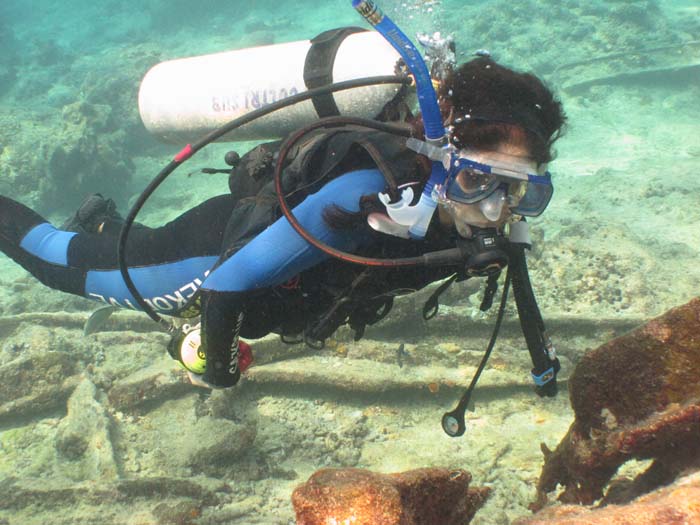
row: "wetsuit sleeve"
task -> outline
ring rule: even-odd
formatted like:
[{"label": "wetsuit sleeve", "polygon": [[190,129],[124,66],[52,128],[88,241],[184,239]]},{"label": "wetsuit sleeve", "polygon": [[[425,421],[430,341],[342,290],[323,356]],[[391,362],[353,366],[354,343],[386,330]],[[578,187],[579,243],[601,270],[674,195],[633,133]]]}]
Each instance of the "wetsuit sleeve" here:
[{"label": "wetsuit sleeve", "polygon": [[[228,259],[221,260],[202,285],[202,340],[207,362],[204,380],[218,386],[230,386],[237,382],[239,375],[237,363],[238,351],[238,332],[243,321],[246,300],[254,300],[255,291],[281,284],[303,271],[325,260],[328,256],[305,241],[283,216]],[[293,210],[294,215],[303,227],[317,238],[329,245],[343,250],[352,251],[366,240],[366,234],[358,231],[333,230],[323,220],[323,209],[335,205],[351,212],[359,211],[360,197],[384,190],[385,180],[378,170],[362,170],[349,173],[335,179],[307,198]]]},{"label": "wetsuit sleeve", "polygon": [[235,385],[240,377],[240,373],[238,361],[239,347],[238,343],[241,326],[244,320],[244,307],[246,299],[245,294],[236,292],[221,292],[210,290],[203,290],[201,295],[202,327],[202,345],[206,358],[206,368],[203,378],[206,382],[219,387],[229,387]]}]

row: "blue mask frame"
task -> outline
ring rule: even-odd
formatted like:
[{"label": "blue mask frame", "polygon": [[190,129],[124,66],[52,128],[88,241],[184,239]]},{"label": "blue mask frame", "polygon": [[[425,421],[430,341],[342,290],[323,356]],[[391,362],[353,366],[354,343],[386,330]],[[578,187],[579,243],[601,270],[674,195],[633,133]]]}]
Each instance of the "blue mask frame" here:
[{"label": "blue mask frame", "polygon": [[[474,204],[487,198],[500,187],[518,182],[527,184],[527,188],[524,194],[516,205],[510,208],[513,214],[532,217],[539,216],[547,207],[553,194],[553,187],[551,179],[551,173],[547,171],[542,174],[533,174],[504,166],[498,166],[486,164],[462,157],[452,153],[445,162],[448,174],[441,192],[444,198],[464,204]],[[457,176],[464,171],[472,171],[475,178],[475,186],[473,191],[468,191],[458,183]]]}]

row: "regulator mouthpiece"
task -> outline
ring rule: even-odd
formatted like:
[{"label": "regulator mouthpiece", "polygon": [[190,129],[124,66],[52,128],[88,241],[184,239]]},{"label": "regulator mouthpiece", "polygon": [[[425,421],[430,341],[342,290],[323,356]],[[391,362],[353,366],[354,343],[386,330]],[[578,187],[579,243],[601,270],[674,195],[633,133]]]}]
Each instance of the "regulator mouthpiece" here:
[{"label": "regulator mouthpiece", "polygon": [[483,200],[479,203],[481,213],[490,221],[495,222],[500,218],[503,208],[506,202],[506,195],[504,189],[499,189],[493,193],[487,198]]}]

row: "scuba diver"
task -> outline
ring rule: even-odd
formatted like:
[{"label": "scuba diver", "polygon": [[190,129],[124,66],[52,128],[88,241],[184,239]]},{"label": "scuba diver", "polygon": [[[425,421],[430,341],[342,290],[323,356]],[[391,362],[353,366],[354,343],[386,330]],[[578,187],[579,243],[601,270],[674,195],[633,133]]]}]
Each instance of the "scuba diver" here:
[{"label": "scuba diver", "polygon": [[[439,86],[436,100],[448,141],[441,146],[424,139],[425,113],[389,123],[392,132],[355,125],[312,126],[281,141],[262,144],[239,158],[230,158],[230,194],[213,197],[159,228],[135,225],[124,239],[124,223],[111,200],[93,194],[62,228],[56,228],[28,207],[0,195],[0,249],[48,287],[135,310],[142,305],[166,315],[192,320],[174,333],[168,352],[186,368],[192,384],[216,389],[234,386],[252,361],[251,348],[239,338],[254,339],[275,332],[286,342],[319,346],[342,325],[348,325],[359,340],[366,328],[388,315],[395,297],[445,279],[423,311],[426,318],[437,311],[437,296],[449,283],[479,276],[488,277],[483,309],[490,307],[502,269],[512,283],[522,327],[533,362],[533,376],[539,395],[554,396],[559,364],[545,331],[528,277],[524,254],[529,245],[525,217],[541,215],[552,196],[551,178],[546,169],[566,120],[561,104],[537,76],[508,69],[486,56],[479,56],[449,71]],[[423,232],[415,235],[404,215],[423,199],[434,169],[448,164],[445,179],[430,190],[436,202],[428,214]],[[119,268],[121,256],[128,269],[129,286]],[[141,302],[130,290],[137,289]]]}]

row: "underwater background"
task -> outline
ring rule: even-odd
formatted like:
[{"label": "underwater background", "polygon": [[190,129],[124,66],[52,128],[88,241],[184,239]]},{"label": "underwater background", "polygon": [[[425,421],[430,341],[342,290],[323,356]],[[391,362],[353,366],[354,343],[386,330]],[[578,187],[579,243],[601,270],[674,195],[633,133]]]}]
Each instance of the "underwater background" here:
[{"label": "underwater background", "polygon": [[[556,191],[547,213],[531,222],[535,243],[529,258],[530,276],[546,323],[562,362],[562,390],[555,399],[541,399],[531,391],[529,358],[511,301],[500,339],[475,394],[476,410],[468,413],[467,434],[454,440],[443,433],[439,418],[455,404],[479,363],[497,312],[480,313],[483,283],[471,280],[444,293],[439,314],[429,322],[422,321],[421,308],[431,289],[398,301],[393,313],[357,343],[342,329],[323,351],[282,345],[273,335],[255,343],[256,365],[239,388],[207,394],[186,384],[165,351],[168,338],[142,314],[117,312],[98,333],[83,335],[83,324],[97,304],[47,289],[7,258],[0,255],[0,494],[0,523],[215,524],[294,523],[290,492],[322,466],[351,466],[391,473],[426,466],[462,467],[494,492],[472,523],[505,524],[527,514],[543,459],[539,444],[556,445],[573,420],[564,381],[584,352],[699,294],[700,281],[700,7],[693,1],[492,0],[479,2],[387,0],[379,4],[412,39],[418,31],[454,35],[460,63],[479,49],[488,49],[498,62],[542,76],[558,93],[570,120],[566,135],[557,144],[558,158],[550,165]],[[158,143],[143,127],[136,106],[139,83],[148,69],[162,60],[311,38],[332,27],[365,25],[347,1],[199,0],[88,1],[2,0],[0,12],[0,194],[12,196],[60,225],[90,192],[114,198],[123,212],[180,147]],[[223,156],[231,147],[243,154],[253,143],[218,144],[201,152],[158,191],[141,216],[150,226],[163,223],[210,196],[228,191],[227,176],[196,174],[200,167],[224,167]],[[223,457],[219,464],[206,462],[214,450]]]}]

